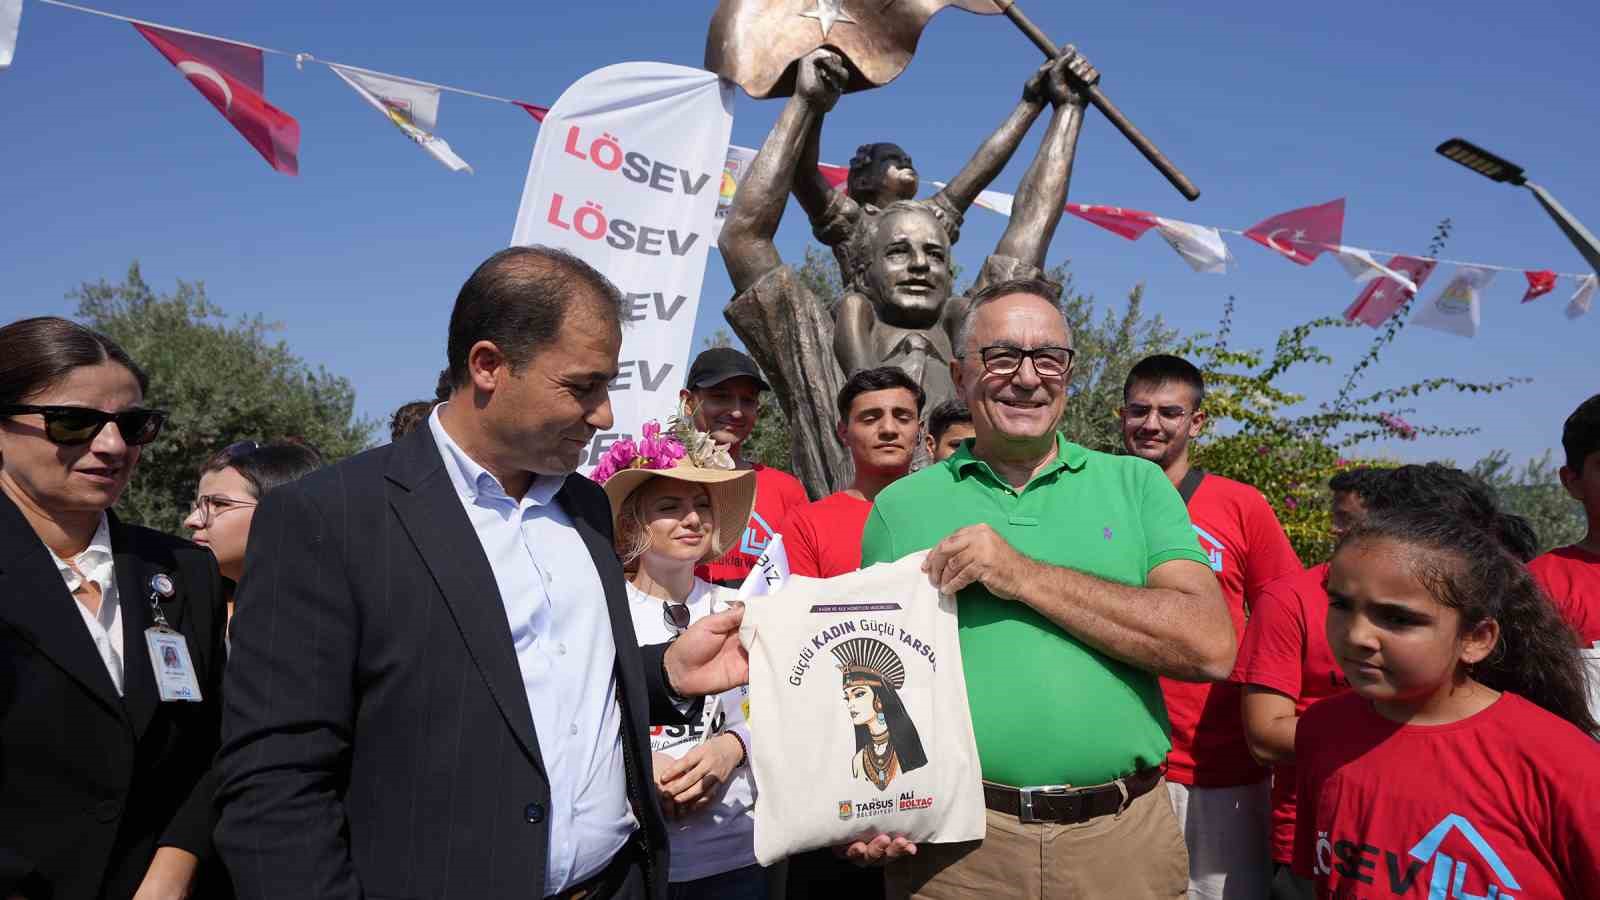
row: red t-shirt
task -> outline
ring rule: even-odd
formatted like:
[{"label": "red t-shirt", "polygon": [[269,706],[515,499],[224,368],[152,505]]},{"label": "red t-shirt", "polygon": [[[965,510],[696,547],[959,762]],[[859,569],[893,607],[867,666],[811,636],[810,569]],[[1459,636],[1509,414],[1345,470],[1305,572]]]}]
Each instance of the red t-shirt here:
[{"label": "red t-shirt", "polygon": [[826,578],[856,571],[861,567],[863,530],[872,508],[871,501],[859,499],[844,492],[837,492],[823,499],[795,509],[781,528],[790,572],[795,575],[819,578]]},{"label": "red t-shirt", "polygon": [[721,583],[740,583],[750,571],[780,525],[793,509],[811,502],[798,478],[783,471],[756,464],[752,467],[756,473],[756,497],[753,512],[740,540],[718,559],[697,568],[695,574],[704,580]]},{"label": "red t-shirt", "polygon": [[[1328,603],[1324,584],[1328,567],[1325,563],[1271,584],[1256,598],[1231,681],[1268,688],[1295,700],[1295,713],[1302,716],[1313,702],[1348,690],[1348,683],[1326,640],[1326,623]],[[1283,763],[1273,766],[1272,805],[1272,852],[1274,861],[1288,864],[1293,857],[1296,805],[1295,764]]]},{"label": "red t-shirt", "polygon": [[1353,692],[1316,703],[1299,723],[1296,741],[1300,794],[1293,870],[1316,881],[1318,898],[1578,898],[1600,898],[1600,828],[1595,828],[1595,811],[1600,808],[1600,743],[1525,699],[1507,692],[1482,711],[1458,722],[1435,726],[1400,725],[1379,716],[1365,698]]},{"label": "red t-shirt", "polygon": [[1578,632],[1581,647],[1589,647],[1600,640],[1600,557],[1575,545],[1549,551],[1530,562],[1528,568],[1553,601],[1565,620]]},{"label": "red t-shirt", "polygon": [[[1300,562],[1268,502],[1254,487],[1213,474],[1207,474],[1187,505],[1202,550],[1208,555],[1229,608],[1237,638],[1243,635],[1249,606],[1268,583],[1301,570]],[[1185,683],[1162,678],[1161,683],[1171,728],[1172,750],[1168,757],[1167,779],[1178,783],[1206,787],[1223,787],[1254,783],[1266,778],[1266,771],[1251,756],[1243,734],[1240,685],[1229,683]]]}]

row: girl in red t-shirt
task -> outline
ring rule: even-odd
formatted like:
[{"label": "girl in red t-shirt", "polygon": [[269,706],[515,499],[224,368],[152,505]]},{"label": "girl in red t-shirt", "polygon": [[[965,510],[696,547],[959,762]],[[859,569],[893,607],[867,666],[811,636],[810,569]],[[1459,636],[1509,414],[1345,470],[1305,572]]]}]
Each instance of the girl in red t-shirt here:
[{"label": "girl in red t-shirt", "polygon": [[1295,748],[1299,780],[1295,870],[1316,880],[1319,897],[1522,897],[1600,898],[1600,830],[1593,828],[1592,811],[1600,807],[1600,750],[1572,634],[1521,564],[1490,533],[1434,508],[1384,513],[1352,531],[1340,544],[1328,572],[1328,641],[1353,690],[1311,706],[1298,725]]}]

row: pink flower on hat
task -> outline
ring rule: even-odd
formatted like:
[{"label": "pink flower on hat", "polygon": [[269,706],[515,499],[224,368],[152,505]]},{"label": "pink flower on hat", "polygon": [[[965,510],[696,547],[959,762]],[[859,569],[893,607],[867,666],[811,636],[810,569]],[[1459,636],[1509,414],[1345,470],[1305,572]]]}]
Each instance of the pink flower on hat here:
[{"label": "pink flower on hat", "polygon": [[618,472],[630,469],[660,470],[673,468],[685,454],[684,446],[674,437],[662,434],[660,424],[654,420],[645,422],[641,429],[641,437],[637,442],[631,438],[624,438],[612,444],[588,476],[597,483],[603,483]]}]

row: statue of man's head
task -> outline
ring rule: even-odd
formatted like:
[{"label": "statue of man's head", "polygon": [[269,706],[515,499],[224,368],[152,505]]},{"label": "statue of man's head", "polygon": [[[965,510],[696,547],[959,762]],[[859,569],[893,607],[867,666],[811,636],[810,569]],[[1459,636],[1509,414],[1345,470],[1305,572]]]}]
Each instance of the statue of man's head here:
[{"label": "statue of man's head", "polygon": [[898,145],[891,143],[873,143],[860,146],[850,163],[847,185],[850,197],[858,202],[884,207],[897,200],[909,200],[915,198],[918,188],[918,176],[910,156]]},{"label": "statue of man's head", "polygon": [[853,281],[856,288],[866,295],[876,311],[880,321],[903,328],[930,328],[937,324],[951,291],[950,244],[945,227],[930,209],[914,201],[896,201],[874,216],[867,217],[868,227],[859,229],[853,239],[852,258],[857,261],[858,270]]}]

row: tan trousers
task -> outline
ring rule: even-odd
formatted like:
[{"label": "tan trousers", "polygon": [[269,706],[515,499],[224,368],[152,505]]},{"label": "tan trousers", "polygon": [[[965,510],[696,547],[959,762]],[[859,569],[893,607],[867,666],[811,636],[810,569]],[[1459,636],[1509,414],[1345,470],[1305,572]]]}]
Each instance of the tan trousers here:
[{"label": "tan trousers", "polygon": [[1017,898],[1021,900],[1147,900],[1185,898],[1188,885],[1188,856],[1164,781],[1136,800],[1122,813],[1072,825],[1022,823],[1015,817],[987,810],[987,833],[983,842],[919,845],[917,855],[886,868],[887,896],[893,900],[971,900],[975,898]]}]

